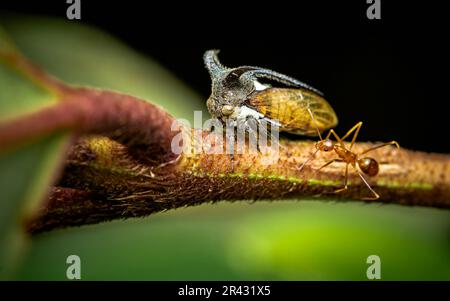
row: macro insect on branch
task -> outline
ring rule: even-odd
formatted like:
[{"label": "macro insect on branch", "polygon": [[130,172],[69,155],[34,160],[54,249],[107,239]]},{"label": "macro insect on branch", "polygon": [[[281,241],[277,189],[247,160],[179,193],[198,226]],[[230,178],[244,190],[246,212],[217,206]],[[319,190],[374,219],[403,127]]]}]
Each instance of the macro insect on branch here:
[{"label": "macro insect on branch", "polygon": [[[318,151],[325,152],[334,151],[340,158],[334,158],[323,165],[319,170],[335,162],[345,162],[344,188],[334,191],[338,193],[348,189],[348,166],[352,166],[372,193],[374,197],[363,197],[369,200],[379,199],[379,195],[373,190],[362,174],[363,173],[372,177],[377,175],[379,171],[378,162],[374,159],[369,157],[359,158],[359,156],[384,146],[393,145],[400,146],[394,141],[376,146],[366,150],[359,154],[351,152],[363,122],[360,122],[351,129],[341,138],[331,129],[323,141],[321,133],[325,130],[336,126],[338,121],[335,112],[324,98],[322,92],[306,84],[291,77],[264,68],[247,66],[232,68],[226,68],[219,61],[217,55],[219,50],[208,50],[204,56],[205,64],[211,76],[212,82],[212,93],[207,102],[208,108],[212,116],[232,125],[237,128],[242,127],[250,134],[256,131],[256,127],[248,126],[249,120],[258,122],[265,121],[269,125],[277,124],[274,129],[301,135],[319,136],[320,140],[316,145],[316,152],[301,165],[300,170],[316,155]],[[277,88],[263,85],[257,81],[260,77],[269,79],[275,82],[294,87],[289,89]],[[348,149],[343,141],[353,132],[355,133]],[[330,138],[332,134],[339,144],[335,144]],[[234,143],[234,139],[227,142]]]},{"label": "macro insect on branch", "polygon": [[[70,145],[64,158],[45,199],[35,210],[20,219],[30,232],[38,232],[60,227],[89,224],[120,218],[142,216],[165,210],[215,201],[284,199],[357,200],[366,195],[367,187],[356,174],[348,174],[348,190],[337,195],[332,192],[342,186],[342,172],[345,166],[340,162],[318,169],[335,156],[331,152],[323,153],[301,169],[299,168],[315,150],[315,142],[280,140],[281,147],[276,163],[267,165],[263,153],[243,153],[231,158],[229,154],[185,153],[174,155],[170,143],[177,132],[170,129],[174,118],[161,108],[131,96],[109,91],[69,86],[48,75],[18,54],[6,52],[0,48],[0,66],[9,72],[15,72],[31,83],[50,91],[58,101],[25,115],[0,120],[0,155],[5,156],[19,148],[55,133],[66,132],[71,134]],[[383,148],[372,151],[373,158],[381,158],[388,163],[380,165],[379,174],[370,180],[370,184],[380,195],[379,202],[450,208],[450,159],[448,155],[430,154],[403,149]],[[212,72],[217,75],[235,77],[234,84],[238,85],[253,80],[250,85],[251,101],[243,102],[250,109],[268,118],[280,120],[280,127],[290,131],[313,135],[316,128],[308,112],[308,105],[300,99],[310,99],[309,108],[313,112],[320,130],[332,127],[338,122],[334,111],[318,92],[302,84],[288,88],[273,87],[258,91],[254,78],[271,77],[274,73],[253,67],[239,67],[236,74],[218,64],[217,59],[211,56],[214,61]],[[208,105],[218,117],[233,115],[241,116],[243,103],[232,102],[233,109],[223,108],[230,103],[209,101]],[[358,153],[371,147],[373,143],[355,143],[352,151]],[[296,101],[279,101],[280,94]],[[213,81],[213,94],[223,90],[215,88],[219,84]],[[284,110],[293,110],[296,114],[283,114]],[[277,76],[282,81],[293,81],[283,76]],[[221,101],[230,100],[218,93]],[[182,141],[188,144],[193,141]]]},{"label": "macro insect on branch", "polygon": [[[252,119],[258,121],[265,120],[269,125],[276,124],[282,132],[288,132],[296,134],[314,136],[316,132],[315,127],[322,131],[336,126],[338,121],[336,114],[327,101],[322,97],[322,93],[316,89],[291,77],[264,68],[249,66],[244,66],[233,68],[224,67],[217,58],[218,50],[208,50],[204,56],[204,61],[212,79],[212,92],[207,101],[207,107],[213,118],[217,118],[224,122],[232,122],[234,126],[243,126],[248,129],[247,122]],[[260,83],[261,78],[292,88],[273,88],[269,85]],[[317,116],[315,125],[308,114],[308,108]]]}]

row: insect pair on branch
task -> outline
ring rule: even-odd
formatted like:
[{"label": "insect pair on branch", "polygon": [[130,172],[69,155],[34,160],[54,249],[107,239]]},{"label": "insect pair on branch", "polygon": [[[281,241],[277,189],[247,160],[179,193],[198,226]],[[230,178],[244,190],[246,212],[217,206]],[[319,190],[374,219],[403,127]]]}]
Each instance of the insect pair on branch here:
[{"label": "insect pair on branch", "polygon": [[[315,145],[315,152],[298,168],[301,170],[314,159],[318,152],[335,152],[337,157],[324,164],[319,170],[335,162],[345,162],[344,187],[335,191],[336,193],[348,190],[348,171],[351,165],[371,192],[372,196],[363,199],[378,199],[379,195],[370,186],[364,175],[372,177],[379,173],[379,165],[376,159],[364,155],[376,149],[390,145],[400,146],[394,141],[381,144],[357,153],[352,150],[362,125],[362,121],[358,123],[340,138],[333,129],[338,123],[337,117],[332,107],[324,98],[320,91],[296,79],[274,71],[263,68],[251,66],[242,66],[234,68],[224,67],[217,58],[218,50],[208,50],[204,56],[204,61],[212,79],[212,92],[207,102],[208,110],[212,116],[224,122],[232,120],[237,124],[245,123],[251,120],[258,122],[264,121],[268,124],[277,126],[279,131],[308,136],[318,136],[320,140]],[[287,86],[290,88],[276,88],[260,81],[266,80]],[[345,145],[344,140],[353,134],[349,147]],[[329,129],[327,136],[323,139],[321,133]]]}]

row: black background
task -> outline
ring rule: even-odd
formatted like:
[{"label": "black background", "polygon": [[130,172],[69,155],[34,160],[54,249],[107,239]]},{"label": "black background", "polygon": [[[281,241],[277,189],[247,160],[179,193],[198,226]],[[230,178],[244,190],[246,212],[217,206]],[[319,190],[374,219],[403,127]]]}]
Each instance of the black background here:
[{"label": "black background", "polygon": [[[66,21],[86,23],[100,27],[123,40],[133,48],[154,58],[173,72],[207,99],[210,91],[210,81],[202,61],[202,54],[207,49],[221,49],[220,57],[225,66],[254,65],[275,70],[297,78],[323,91],[339,117],[338,133],[342,133],[358,121],[365,122],[358,140],[386,141],[396,139],[403,147],[436,152],[450,152],[447,130],[450,119],[447,106],[448,76],[448,29],[444,22],[446,9],[428,2],[394,1],[381,0],[381,20],[368,20],[366,16],[367,0],[349,1],[260,1],[256,2],[210,1],[205,3],[190,1],[105,1],[81,0],[82,21]],[[0,3],[0,10],[54,16],[65,18],[67,5],[65,0],[53,1],[8,1]]]}]

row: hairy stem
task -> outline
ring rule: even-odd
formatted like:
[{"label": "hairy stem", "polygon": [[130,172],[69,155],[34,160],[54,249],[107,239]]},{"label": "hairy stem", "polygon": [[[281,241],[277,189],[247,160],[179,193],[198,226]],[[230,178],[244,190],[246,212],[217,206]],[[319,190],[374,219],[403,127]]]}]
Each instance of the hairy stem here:
[{"label": "hairy stem", "polygon": [[[306,160],[314,149],[314,141],[293,142],[284,140],[278,156],[273,163],[273,156],[259,153],[236,155],[233,160],[228,154],[183,154],[177,159],[165,165],[151,165],[139,163],[127,154],[126,147],[107,138],[91,137],[82,140],[74,147],[69,155],[65,171],[58,185],[67,189],[59,188],[51,195],[49,203],[42,210],[40,217],[30,222],[29,229],[32,233],[59,227],[88,224],[119,218],[142,216],[169,209],[223,200],[295,199],[348,200],[363,201],[364,197],[371,196],[370,192],[354,170],[350,167],[348,191],[335,195],[334,190],[342,187],[345,164],[335,163],[318,171],[319,167],[336,156],[331,153],[319,153],[313,161],[299,171],[299,166]],[[379,200],[366,202],[377,202],[450,208],[450,155],[432,154],[388,147],[375,151],[370,155],[381,162],[379,175],[368,179],[370,184],[381,196]],[[372,143],[358,143],[354,151],[359,152],[372,146]],[[73,197],[75,190],[77,197]]]}]

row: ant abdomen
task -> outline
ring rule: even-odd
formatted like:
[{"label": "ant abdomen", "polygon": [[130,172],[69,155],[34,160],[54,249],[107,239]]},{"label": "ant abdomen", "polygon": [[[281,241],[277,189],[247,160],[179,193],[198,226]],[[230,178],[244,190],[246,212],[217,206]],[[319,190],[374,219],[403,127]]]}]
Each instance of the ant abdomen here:
[{"label": "ant abdomen", "polygon": [[369,176],[375,176],[378,174],[379,170],[379,166],[378,162],[374,159],[369,157],[365,157],[365,158],[358,159],[357,163],[362,172],[368,175]]}]

